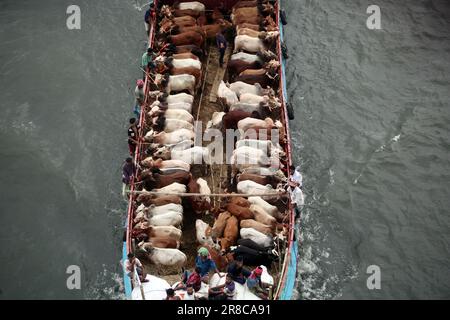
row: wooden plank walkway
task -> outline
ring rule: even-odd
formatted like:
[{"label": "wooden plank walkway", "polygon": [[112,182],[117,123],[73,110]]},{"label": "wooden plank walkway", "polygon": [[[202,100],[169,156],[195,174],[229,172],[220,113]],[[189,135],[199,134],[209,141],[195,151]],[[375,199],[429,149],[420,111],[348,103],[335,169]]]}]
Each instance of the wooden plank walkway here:
[{"label": "wooden plank walkway", "polygon": [[231,56],[232,50],[231,46],[228,46],[225,52],[224,59],[224,63],[223,68],[219,68],[218,61],[216,61],[217,66],[216,70],[217,70],[216,74],[210,94],[209,101],[212,102],[216,102],[217,100],[217,92],[221,81],[223,80],[224,76],[227,66],[228,61]]}]

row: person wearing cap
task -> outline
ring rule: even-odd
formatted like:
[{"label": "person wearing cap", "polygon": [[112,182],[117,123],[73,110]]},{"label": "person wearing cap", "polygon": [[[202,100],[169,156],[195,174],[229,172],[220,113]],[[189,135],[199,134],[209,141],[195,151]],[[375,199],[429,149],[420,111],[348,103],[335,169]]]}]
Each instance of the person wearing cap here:
[{"label": "person wearing cap", "polygon": [[143,55],[141,61],[141,67],[143,70],[143,78],[145,81],[146,74],[150,72],[150,70],[154,69],[155,67],[155,65],[153,61],[156,56],[156,55],[151,47],[149,47],[145,53]]},{"label": "person wearing cap", "polygon": [[175,293],[174,289],[170,288],[165,290],[167,295],[165,299],[166,300],[181,300],[181,298],[180,297],[175,295]]},{"label": "person wearing cap", "polygon": [[252,292],[257,296],[263,299],[267,299],[267,294],[262,285],[261,278],[261,277],[263,270],[262,268],[258,266],[252,271],[250,275],[247,279],[247,283],[246,284],[247,286],[250,290]]},{"label": "person wearing cap", "polygon": [[195,260],[196,267],[198,267],[200,272],[200,276],[202,277],[209,273],[209,272],[213,270],[220,275],[220,271],[218,270],[214,261],[210,258],[208,249],[204,247],[202,247],[198,250],[198,254]]},{"label": "person wearing cap", "polygon": [[154,4],[153,1],[152,1],[149,6],[149,8],[145,13],[144,19],[146,32],[147,32],[147,36],[148,34],[149,36],[151,19],[155,17],[156,13],[154,8]]},{"label": "person wearing cap", "polygon": [[136,116],[137,119],[141,118],[140,117],[140,112],[141,108],[143,105],[145,100],[144,87],[144,82],[142,79],[138,79],[136,83],[135,92],[134,90],[135,102],[135,106],[133,111]]},{"label": "person wearing cap", "polygon": [[243,267],[243,259],[241,256],[237,256],[235,260],[230,263],[227,268],[227,272],[231,277],[233,280],[241,284],[243,284],[246,282],[246,278],[250,276],[251,272]]}]

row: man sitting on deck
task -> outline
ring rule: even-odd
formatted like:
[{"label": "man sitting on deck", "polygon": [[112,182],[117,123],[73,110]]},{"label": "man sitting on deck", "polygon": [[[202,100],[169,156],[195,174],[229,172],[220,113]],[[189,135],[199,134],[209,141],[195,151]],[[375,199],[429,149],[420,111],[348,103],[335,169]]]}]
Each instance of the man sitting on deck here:
[{"label": "man sitting on deck", "polygon": [[263,270],[261,267],[256,267],[248,278],[247,281],[247,286],[250,290],[252,292],[257,296],[262,299],[266,300],[268,297],[268,295],[266,291],[263,287],[263,285],[261,281],[261,277]]},{"label": "man sitting on deck", "polygon": [[181,282],[173,289],[178,290],[185,289],[189,286],[192,286],[196,292],[197,291],[200,290],[201,285],[201,281],[200,268],[196,266],[194,270],[191,274],[187,271],[184,272],[182,278]]},{"label": "man sitting on deck", "polygon": [[233,280],[230,275],[227,274],[225,282],[225,284],[212,288],[209,289],[209,300],[233,300],[233,299],[235,295],[235,284]]},{"label": "man sitting on deck", "polygon": [[244,268],[243,265],[243,258],[239,255],[234,261],[230,263],[227,269],[227,273],[230,275],[233,280],[241,284],[243,284],[246,282],[246,278],[250,277],[251,272]]}]

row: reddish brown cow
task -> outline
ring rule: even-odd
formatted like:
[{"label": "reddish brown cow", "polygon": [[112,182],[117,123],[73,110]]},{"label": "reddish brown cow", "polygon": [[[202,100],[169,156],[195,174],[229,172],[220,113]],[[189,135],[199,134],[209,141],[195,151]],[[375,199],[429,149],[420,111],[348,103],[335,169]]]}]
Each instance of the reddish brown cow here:
[{"label": "reddish brown cow", "polygon": [[215,221],[213,226],[211,230],[211,235],[213,239],[214,240],[218,238],[222,237],[227,221],[231,216],[229,212],[225,211],[225,212],[220,213],[216,220]]},{"label": "reddish brown cow", "polygon": [[239,110],[228,111],[223,117],[222,120],[222,125],[224,129],[237,129],[237,123],[241,120],[248,117],[251,117],[252,114],[249,112],[247,112]]},{"label": "reddish brown cow", "polygon": [[165,175],[157,173],[152,173],[148,170],[144,170],[141,174],[141,180],[144,180],[144,185],[147,190],[151,190],[155,188],[161,188],[169,185],[175,182],[186,185],[189,181],[190,177],[190,173],[183,170],[180,170],[171,174],[167,174]]},{"label": "reddish brown cow", "polygon": [[234,216],[235,216],[240,220],[249,219],[253,219],[254,217],[254,215],[252,211],[248,208],[240,206],[237,205],[232,203],[228,203],[226,206],[226,210]]},{"label": "reddish brown cow", "polygon": [[243,23],[236,25],[236,28],[244,28],[251,29],[256,31],[260,31],[260,29],[261,29],[259,24]]},{"label": "reddish brown cow", "polygon": [[201,48],[195,45],[184,45],[182,46],[176,46],[175,52],[178,53],[184,53],[189,52],[194,54],[198,57],[202,57],[203,56],[203,52]]},{"label": "reddish brown cow", "polygon": [[231,216],[227,221],[223,234],[223,236],[219,241],[221,248],[222,253],[227,252],[230,247],[230,246],[235,245],[239,234],[239,223],[238,219],[234,216]]},{"label": "reddish brown cow", "polygon": [[229,197],[232,199],[229,202],[237,205],[243,207],[250,207],[251,204],[246,198],[242,197]]},{"label": "reddish brown cow", "polygon": [[170,203],[181,204],[181,199],[179,196],[173,195],[158,196],[150,194],[139,194],[139,195],[136,200],[139,203],[141,203],[145,205],[145,206],[149,206],[153,204],[157,206],[161,206]]},{"label": "reddish brown cow", "polygon": [[262,1],[258,0],[247,0],[245,1],[238,1],[233,7],[234,10],[239,8],[250,7],[255,7]]},{"label": "reddish brown cow", "polygon": [[[263,87],[272,86],[273,82],[273,79],[269,78],[265,73],[267,71],[263,69],[261,70],[264,70],[264,74],[255,74],[257,75],[251,74],[241,74],[235,77],[234,80],[235,82],[240,81],[250,84],[254,85],[254,84],[258,83]],[[245,70],[248,71],[250,70]]]},{"label": "reddish brown cow", "polygon": [[259,25],[263,20],[261,16],[259,15],[251,15],[237,14],[233,16],[233,23],[234,25],[238,25],[243,23],[247,23]]},{"label": "reddish brown cow", "polygon": [[204,42],[204,38],[198,33],[194,31],[189,31],[176,35],[169,36],[168,35],[167,40],[177,46],[186,45],[195,45],[199,47],[202,47]]},{"label": "reddish brown cow", "polygon": [[204,37],[206,36],[205,32],[202,27],[196,25],[194,26],[188,26],[179,28],[178,33],[182,33],[190,31],[194,31],[198,33],[202,36]]},{"label": "reddish brown cow", "polygon": [[228,260],[227,260],[226,256],[224,256],[217,250],[207,245],[203,245],[196,248],[199,249],[200,247],[204,247],[208,250],[212,260],[215,262],[216,266],[219,271],[225,271],[226,268],[228,264]]},{"label": "reddish brown cow", "polygon": [[257,69],[261,68],[261,63],[257,62],[258,61],[252,62],[248,62],[241,60],[236,59],[234,60],[230,60],[228,63],[228,67],[227,65],[230,74],[234,75],[239,74],[244,71],[248,69]]},{"label": "reddish brown cow", "polygon": [[202,26],[206,25],[207,21],[207,19],[205,15],[203,14],[199,16],[196,21],[198,26]]},{"label": "reddish brown cow", "polygon": [[233,10],[233,14],[234,16],[238,15],[247,16],[255,16],[259,15],[259,11],[257,7],[256,6],[254,7],[248,7],[234,8]]}]

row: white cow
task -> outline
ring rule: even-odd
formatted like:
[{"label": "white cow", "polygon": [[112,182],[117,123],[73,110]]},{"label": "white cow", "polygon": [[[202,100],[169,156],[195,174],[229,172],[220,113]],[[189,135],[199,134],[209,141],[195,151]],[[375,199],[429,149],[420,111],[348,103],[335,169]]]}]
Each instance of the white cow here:
[{"label": "white cow", "polygon": [[227,105],[230,106],[234,104],[239,102],[238,98],[236,94],[236,93],[231,90],[226,85],[222,80],[219,86],[218,91],[217,93],[218,97],[224,99]]},{"label": "white cow", "polygon": [[249,239],[253,241],[259,245],[265,247],[271,246],[273,241],[272,237],[271,237],[260,232],[252,228],[241,228],[240,231],[240,235],[242,239]]},{"label": "white cow", "polygon": [[[198,146],[197,146],[192,147],[192,148],[184,150],[172,150],[171,153],[171,159],[177,160],[181,160],[189,164],[201,164],[203,163],[203,159],[208,160],[209,153],[207,148]],[[207,162],[209,161],[204,161]]]},{"label": "white cow", "polygon": [[159,115],[161,114],[167,119],[175,119],[187,121],[187,122],[192,123],[194,122],[194,119],[191,113],[184,109],[166,109],[168,110],[161,109],[157,106],[156,106],[152,108],[148,114],[150,117],[154,117]]},{"label": "white cow", "polygon": [[194,1],[190,2],[183,2],[179,3],[178,8],[181,10],[189,10],[189,9],[194,11],[203,12],[205,11],[205,5],[197,1]]},{"label": "white cow", "polygon": [[268,153],[272,152],[273,151],[278,152],[282,157],[286,154],[282,151],[281,147],[277,141],[275,145],[271,140],[244,139],[242,140],[238,140],[236,143],[236,148],[247,146],[254,148],[259,149]]},{"label": "white cow", "polygon": [[194,100],[194,98],[193,96],[186,93],[178,93],[180,94],[170,95],[169,95],[165,98],[167,103],[169,104],[178,103],[182,102],[192,104]]},{"label": "white cow", "polygon": [[265,212],[273,217],[278,218],[280,215],[280,213],[277,207],[270,204],[260,197],[258,196],[254,196],[256,197],[249,197],[248,200],[251,204],[256,205],[262,208]]},{"label": "white cow", "polygon": [[243,130],[244,132],[251,128],[256,126],[259,129],[266,129],[274,127],[274,123],[272,119],[271,118],[267,118],[264,120],[254,118],[250,117],[248,117],[239,121],[237,125],[238,129]]},{"label": "white cow", "polygon": [[275,218],[269,214],[261,207],[255,204],[250,204],[250,209],[254,215],[255,216],[255,220],[265,225],[275,228],[277,222]]},{"label": "white cow", "polygon": [[173,211],[169,211],[169,212],[161,214],[154,216],[149,219],[150,224],[154,226],[173,226],[177,227],[181,225],[183,219],[183,215],[179,212]]},{"label": "white cow", "polygon": [[158,113],[162,113],[169,109],[170,110],[174,109],[177,110],[184,110],[190,113],[191,113],[192,109],[192,104],[193,103],[180,101],[181,102],[172,102],[170,103],[166,102],[162,103],[159,101],[154,101],[150,107],[150,109],[149,116],[153,117],[154,115]]},{"label": "white cow", "polygon": [[[196,182],[199,184],[200,188],[200,193],[205,195],[209,195],[211,194],[211,190],[208,185],[206,180],[202,179],[203,178],[198,178]],[[206,200],[206,202],[211,203],[211,201],[210,197],[209,197],[206,196],[201,198]]]},{"label": "white cow", "polygon": [[247,63],[252,63],[257,62],[262,63],[262,60],[256,55],[243,52],[239,52],[234,54],[233,54],[230,59],[233,60],[239,60],[243,61]]},{"label": "white cow", "polygon": [[263,110],[263,109],[262,105],[258,103],[254,104],[238,102],[230,106],[230,111],[241,110],[241,111],[250,112],[256,111],[260,113],[261,114]]},{"label": "white cow", "polygon": [[149,206],[149,208],[148,212],[150,216],[155,216],[166,213],[170,211],[174,211],[176,212],[183,213],[183,206],[179,204],[170,203],[165,205],[157,206],[153,205]]},{"label": "white cow", "polygon": [[187,187],[186,189],[186,185],[175,182],[171,184],[162,188],[156,189],[153,190],[159,192],[164,193],[186,193]]},{"label": "white cow", "polygon": [[261,39],[253,37],[246,35],[239,35],[235,37],[234,41],[235,45],[234,52],[241,51],[239,50],[244,50],[248,52],[255,53],[259,51],[264,50],[265,48],[263,41]]},{"label": "white cow", "polygon": [[184,110],[190,113],[192,113],[192,104],[190,103],[183,102],[179,102],[177,103],[171,103],[167,105],[167,109],[169,109]]},{"label": "white cow", "polygon": [[197,240],[200,245],[206,245],[214,247],[216,246],[212,239],[211,234],[211,227],[205,222],[200,219],[197,219],[195,224],[196,228],[196,234]]},{"label": "white cow", "polygon": [[187,121],[176,119],[167,119],[166,117],[164,125],[164,131],[168,133],[173,132],[180,129],[186,129],[194,132],[194,128],[193,124]]},{"label": "white cow", "polygon": [[208,122],[206,126],[206,129],[219,129],[219,131],[222,127],[222,119],[225,114],[225,112],[214,112],[212,116],[212,119],[209,121]]},{"label": "white cow", "polygon": [[264,166],[269,166],[271,163],[271,157],[269,157],[267,153],[262,150],[257,149],[250,147],[244,146],[234,150],[230,162],[234,165],[239,168],[255,165]]},{"label": "white cow", "polygon": [[193,75],[185,74],[182,74],[178,75],[170,75],[166,87],[166,93],[170,93],[174,91],[179,91],[188,90],[192,96],[195,94],[195,86],[196,80],[194,76]]},{"label": "white cow", "polygon": [[[274,193],[277,191],[270,184],[264,185],[259,184],[251,180],[243,180],[245,181],[240,181],[237,185],[237,189],[239,193],[250,194],[265,194]],[[275,195],[272,195],[268,196],[263,196],[262,198],[266,200],[273,200],[277,198],[277,196]]]},{"label": "white cow", "polygon": [[180,169],[189,172],[190,170],[190,165],[183,161],[179,160],[153,160],[153,157],[149,157],[141,161],[141,166],[146,167],[153,167],[157,168],[162,171],[176,169]]},{"label": "white cow", "polygon": [[269,96],[266,95],[262,96],[251,93],[242,93],[239,98],[240,102],[245,103],[249,103],[253,104],[255,103],[259,103],[263,102],[264,103],[268,103],[269,99]]},{"label": "white cow", "polygon": [[187,258],[185,254],[178,249],[166,248],[150,248],[146,248],[148,256],[152,263],[158,265],[176,267],[180,268],[186,264]]},{"label": "white cow", "polygon": [[152,142],[160,144],[177,144],[185,140],[193,140],[195,136],[194,131],[183,128],[169,133],[165,132],[155,133],[152,129],[146,134],[144,139],[148,142]]},{"label": "white cow", "polygon": [[263,89],[259,83],[253,85],[240,81],[236,81],[238,82],[234,82],[229,85],[230,90],[231,90],[236,93],[238,97],[243,94],[248,93],[252,93],[251,94],[263,96],[264,89]]},{"label": "white cow", "polygon": [[198,60],[196,60],[191,58],[187,58],[185,59],[173,59],[172,62],[173,67],[178,68],[185,68],[192,67],[200,70],[201,68],[201,62]]},{"label": "white cow", "polygon": [[172,238],[176,240],[180,240],[182,235],[182,231],[179,229],[173,226],[150,226],[149,231],[150,238],[155,237],[167,237]]}]

